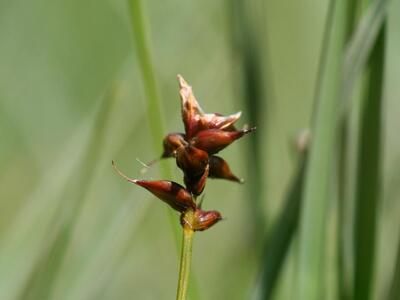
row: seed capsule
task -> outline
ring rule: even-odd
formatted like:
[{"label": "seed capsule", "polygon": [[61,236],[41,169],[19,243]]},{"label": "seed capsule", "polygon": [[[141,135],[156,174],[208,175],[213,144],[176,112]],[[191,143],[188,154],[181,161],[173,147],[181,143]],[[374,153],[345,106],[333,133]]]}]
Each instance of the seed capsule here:
[{"label": "seed capsule", "polygon": [[208,164],[208,156],[207,152],[189,145],[187,146],[178,148],[176,152],[176,162],[178,167],[183,170],[184,174],[193,177],[197,177],[202,176]]},{"label": "seed capsule", "polygon": [[185,217],[184,213],[181,216],[181,225],[190,227],[192,230],[197,231],[202,231],[207,229],[211,227],[219,221],[223,219],[222,218],[221,214],[217,211],[205,211],[198,208],[197,208],[193,214],[189,217]]},{"label": "seed capsule", "polygon": [[152,181],[132,179],[128,177],[124,174],[116,167],[113,161],[112,164],[117,173],[128,181],[145,188],[158,198],[170,205],[174,209],[180,212],[183,212],[190,208],[191,209],[195,209],[196,205],[191,194],[183,187],[177,183],[171,181],[163,180]]},{"label": "seed capsule", "polygon": [[239,178],[232,173],[228,164],[225,160],[220,157],[213,155],[209,157],[209,164],[210,168],[208,177],[209,176],[211,178],[224,179],[237,182],[239,183],[243,183],[243,180]]},{"label": "seed capsule", "polygon": [[164,151],[161,157],[164,158],[172,157],[176,157],[176,152],[179,147],[182,147],[187,144],[184,134],[180,133],[170,133],[164,138],[163,143],[163,147]]},{"label": "seed capsule", "polygon": [[191,141],[192,145],[207,152],[209,154],[213,154],[217,153],[244,135],[251,132],[255,130],[255,127],[248,129],[244,129],[237,131],[226,131],[218,129],[212,129],[200,131]]},{"label": "seed capsule", "polygon": [[205,187],[206,181],[209,174],[209,166],[207,165],[205,170],[203,174],[201,176],[193,177],[189,175],[185,175],[184,178],[184,182],[186,187],[188,191],[192,193],[193,195],[198,196],[202,193]]}]

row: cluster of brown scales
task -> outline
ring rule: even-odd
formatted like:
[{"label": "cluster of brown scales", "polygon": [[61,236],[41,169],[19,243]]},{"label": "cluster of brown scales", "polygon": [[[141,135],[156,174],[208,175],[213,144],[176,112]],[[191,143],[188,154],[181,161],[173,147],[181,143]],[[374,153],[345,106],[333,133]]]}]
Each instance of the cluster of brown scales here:
[{"label": "cluster of brown scales", "polygon": [[119,174],[132,183],[143,187],[181,213],[181,225],[190,227],[193,231],[201,231],[209,228],[221,219],[221,214],[217,211],[206,211],[201,209],[201,203],[196,202],[197,197],[203,192],[207,178],[218,178],[238,182],[243,181],[233,174],[227,162],[216,154],[244,135],[255,130],[255,128],[244,128],[239,130],[233,125],[241,117],[241,112],[226,116],[216,113],[204,113],[194,95],[191,86],[184,80],[182,76],[178,75],[180,91],[182,118],[184,125],[185,133],[170,133],[163,139],[163,152],[160,158],[174,158],[178,167],[183,171],[185,188],[176,182],[165,180],[158,180],[154,181],[133,179],[129,178],[123,174],[113,165]]}]

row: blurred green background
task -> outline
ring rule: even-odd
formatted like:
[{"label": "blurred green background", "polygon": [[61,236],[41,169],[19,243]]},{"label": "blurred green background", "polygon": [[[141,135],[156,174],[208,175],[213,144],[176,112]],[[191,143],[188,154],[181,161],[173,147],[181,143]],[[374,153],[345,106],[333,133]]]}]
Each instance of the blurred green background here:
[{"label": "blurred green background", "polygon": [[[0,299],[174,299],[178,274],[178,249],[165,205],[144,190],[125,182],[114,173],[111,167],[112,158],[130,177],[139,177],[142,166],[135,160],[149,161],[160,154],[161,148],[154,149],[140,60],[131,20],[130,7],[126,1],[0,0]],[[329,4],[329,0],[275,1],[218,1],[141,1],[144,22],[166,132],[183,131],[176,74],[182,74],[190,84],[205,111],[227,114],[243,110],[241,125],[248,124],[258,126],[254,137],[245,137],[221,153],[235,173],[247,180],[245,186],[217,180],[208,180],[204,207],[221,211],[226,220],[207,231],[195,235],[192,274],[195,279],[193,299],[257,299],[264,284],[260,280],[264,262],[263,258],[265,238],[280,214],[301,156],[294,145],[295,137],[303,130],[310,129],[320,53]],[[388,4],[382,109],[381,156],[381,188],[378,207],[375,265],[371,299],[386,299],[394,273],[400,233],[400,142],[398,130],[400,125],[400,0],[393,0]],[[342,276],[337,266],[338,192],[332,188],[332,198],[328,205],[324,273],[324,299],[339,299],[338,282]],[[273,299],[297,299],[296,285],[299,268],[299,239],[295,234],[275,286]],[[352,166],[357,159],[357,139],[360,101],[353,101],[348,118],[349,144],[347,158]],[[182,183],[181,174],[171,160],[172,179]],[[145,178],[161,178],[157,166],[145,174]],[[355,179],[350,169],[349,191],[351,195]],[[353,242],[345,243],[346,253],[352,253]],[[353,221],[350,215],[346,223],[349,229]]]}]

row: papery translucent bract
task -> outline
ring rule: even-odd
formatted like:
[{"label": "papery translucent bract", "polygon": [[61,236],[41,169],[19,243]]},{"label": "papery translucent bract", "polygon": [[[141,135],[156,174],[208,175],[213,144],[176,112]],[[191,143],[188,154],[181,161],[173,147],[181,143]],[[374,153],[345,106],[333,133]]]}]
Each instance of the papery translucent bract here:
[{"label": "papery translucent bract", "polygon": [[183,123],[185,128],[186,138],[189,139],[198,131],[198,129],[200,118],[204,114],[192,91],[192,87],[185,81],[181,75],[178,75],[178,79],[180,87],[181,109]]},{"label": "papery translucent bract", "polygon": [[182,118],[184,124],[186,136],[187,140],[189,140],[199,132],[203,130],[212,129],[218,129],[230,131],[235,130],[235,127],[232,125],[241,117],[241,112],[237,112],[237,113],[226,116],[218,113],[204,113],[193,93],[192,87],[184,80],[182,76],[178,75],[180,90]]},{"label": "papery translucent bract", "polygon": [[201,130],[210,129],[219,129],[227,131],[231,131],[236,129],[233,125],[240,117],[241,116],[241,112],[237,112],[237,113],[226,116],[224,116],[218,113],[210,113],[204,114],[201,118]]}]

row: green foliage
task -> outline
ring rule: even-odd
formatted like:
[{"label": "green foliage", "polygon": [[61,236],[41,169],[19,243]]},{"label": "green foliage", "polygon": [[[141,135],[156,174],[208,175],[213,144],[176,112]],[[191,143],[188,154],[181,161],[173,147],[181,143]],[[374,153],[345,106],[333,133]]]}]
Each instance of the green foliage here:
[{"label": "green foliage", "polygon": [[[121,1],[0,1],[0,299],[171,299],[175,296],[178,265],[176,236],[179,216],[173,212],[170,217],[153,197],[117,177],[110,166],[113,159],[132,177],[181,179],[181,174],[171,172],[167,163],[141,174],[137,158],[146,162],[160,155],[162,136],[173,129],[182,130],[176,74],[181,74],[190,82],[204,109],[225,114],[243,110],[246,124],[257,126],[255,136],[238,141],[237,146],[223,152],[235,174],[246,179],[245,187],[229,182],[208,182],[203,206],[221,211],[226,220],[208,231],[195,234],[192,268],[197,284],[190,284],[190,299],[399,299],[400,233],[399,177],[400,145],[398,134],[400,105],[399,98],[400,4],[399,0],[350,1],[336,0],[290,2],[280,1]],[[311,141],[293,145],[293,136],[304,129],[310,129]]]}]

